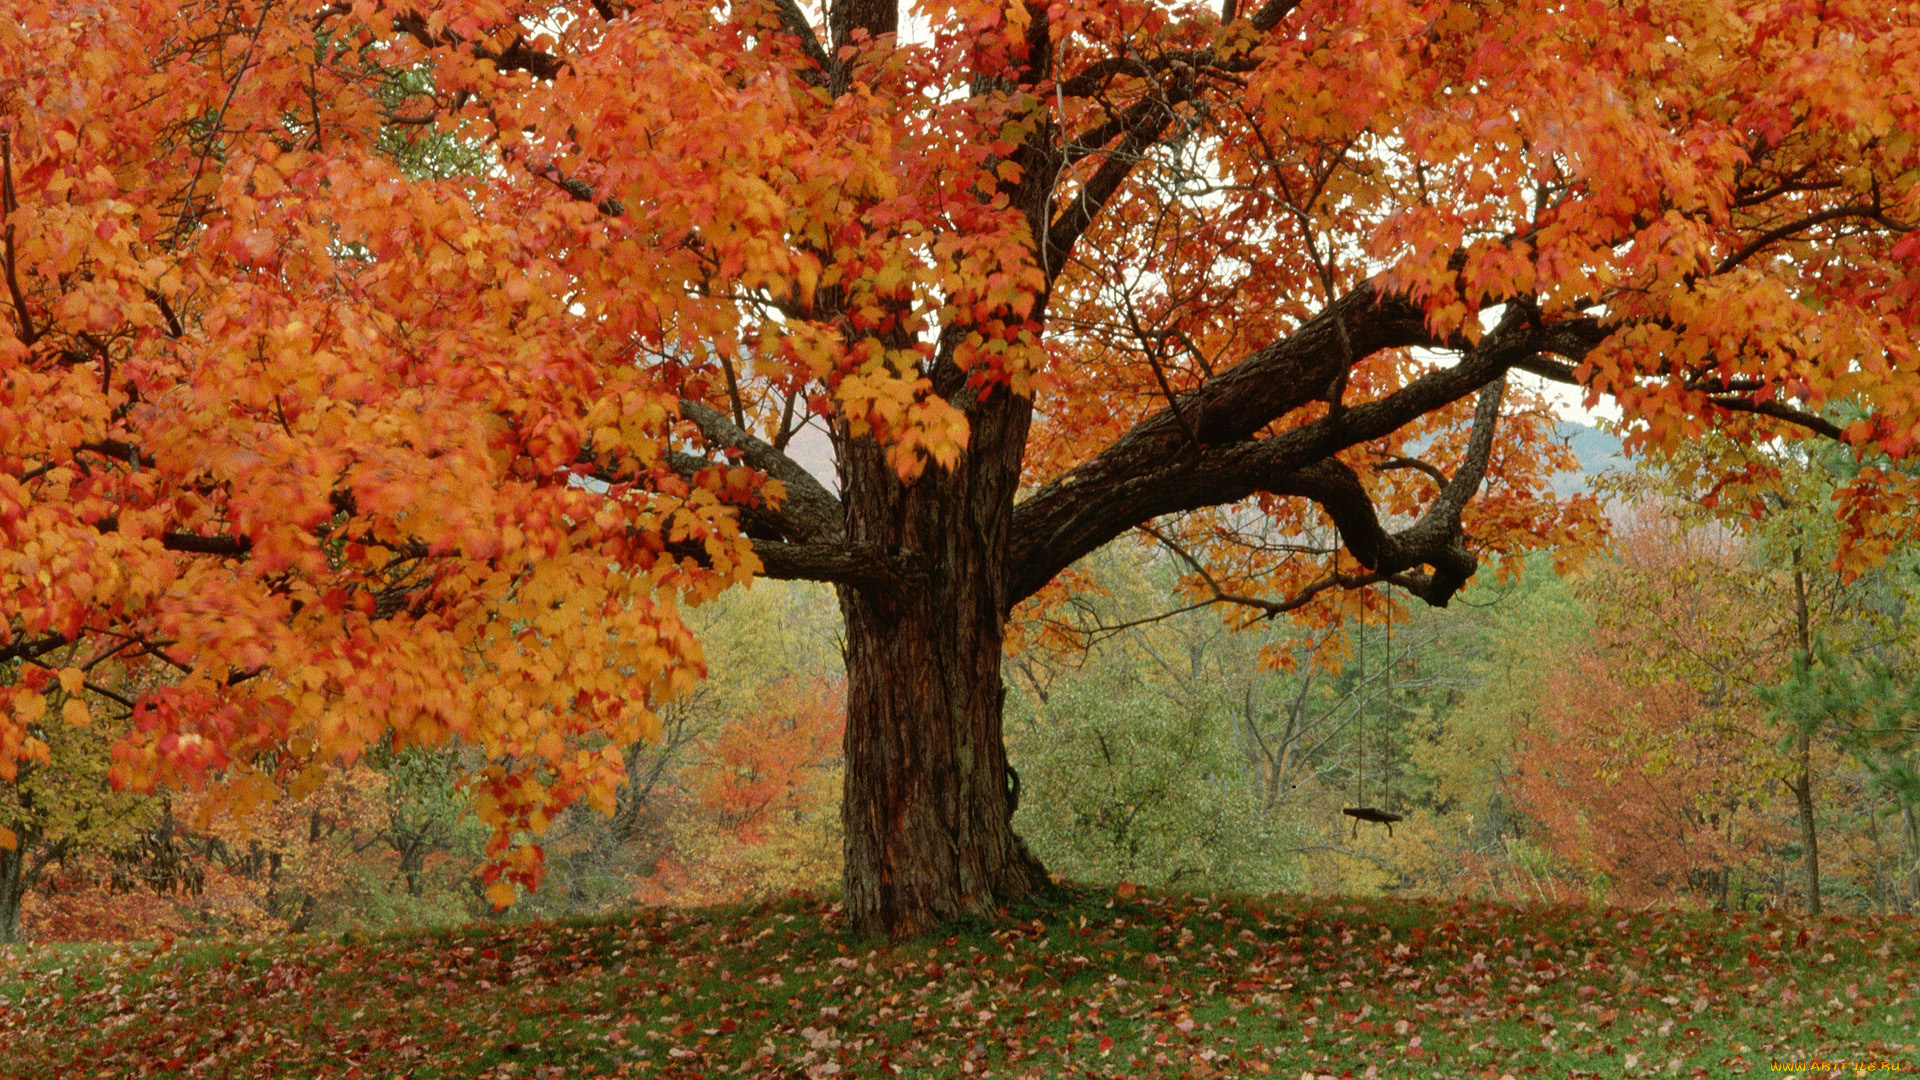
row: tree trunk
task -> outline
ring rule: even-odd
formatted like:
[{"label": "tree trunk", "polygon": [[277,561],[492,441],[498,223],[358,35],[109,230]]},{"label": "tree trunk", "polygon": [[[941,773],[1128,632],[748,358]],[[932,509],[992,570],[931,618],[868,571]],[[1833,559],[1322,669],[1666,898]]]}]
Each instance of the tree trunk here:
[{"label": "tree trunk", "polygon": [[25,869],[26,855],[24,849],[27,840],[20,838],[18,847],[12,849],[0,848],[0,944],[10,944],[17,940],[19,915],[26,890]]},{"label": "tree trunk", "polygon": [[1013,808],[1002,729],[1004,628],[1009,608],[1008,530],[1028,407],[1002,393],[974,412],[969,451],[952,471],[930,467],[913,482],[902,484],[872,439],[842,440],[842,467],[849,539],[911,555],[916,563],[914,574],[890,585],[840,586],[847,633],[848,718],[845,733],[845,901],[855,933],[898,938],[919,934],[960,915],[992,913],[1001,903],[1045,888],[1048,875],[1010,827]]},{"label": "tree trunk", "polygon": [[1904,823],[1907,889],[1906,909],[1910,912],[1920,907],[1920,820],[1916,820],[1913,806],[1902,797],[1902,815]]},{"label": "tree trunk", "polygon": [[425,851],[425,842],[417,837],[410,840],[401,847],[400,869],[405,880],[408,895],[418,898],[424,896],[424,884],[423,875]]},{"label": "tree trunk", "polygon": [[1873,894],[1876,912],[1885,913],[1889,908],[1888,897],[1889,891],[1886,872],[1888,860],[1877,824],[1878,810],[1871,800],[1870,789],[1866,819],[1870,838],[1874,850],[1873,875]]},{"label": "tree trunk", "polygon": [[1815,822],[1810,763],[1810,736],[1803,731],[1797,739],[1796,756],[1799,774],[1793,789],[1796,798],[1803,853],[1803,882],[1806,896],[1805,904],[1808,914],[1819,915],[1822,910],[1817,827]]},{"label": "tree trunk", "polygon": [[[1807,721],[1802,719],[1796,745],[1797,780],[1794,785],[1802,841],[1806,911],[1817,916],[1822,912],[1817,828],[1814,813],[1811,767],[1811,733]],[[1799,652],[1798,663],[1803,674],[1810,672],[1812,662],[1808,600],[1804,571],[1800,569],[1801,551],[1794,550],[1794,581]]]}]

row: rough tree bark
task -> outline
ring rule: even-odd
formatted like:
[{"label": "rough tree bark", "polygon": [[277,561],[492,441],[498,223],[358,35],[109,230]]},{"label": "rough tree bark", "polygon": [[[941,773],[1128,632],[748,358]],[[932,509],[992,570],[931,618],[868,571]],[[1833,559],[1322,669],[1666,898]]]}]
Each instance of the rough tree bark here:
[{"label": "rough tree bark", "polygon": [[1028,405],[1001,391],[976,414],[973,451],[960,467],[903,485],[871,439],[845,444],[848,539],[914,554],[914,572],[893,582],[839,587],[847,630],[848,713],[845,740],[847,779],[843,802],[846,902],[857,926],[872,933],[911,933],[1037,890],[1048,882],[1045,871],[1014,832],[1002,727],[1003,630],[1012,601],[1007,554],[1019,461],[1005,450],[1024,445]]}]

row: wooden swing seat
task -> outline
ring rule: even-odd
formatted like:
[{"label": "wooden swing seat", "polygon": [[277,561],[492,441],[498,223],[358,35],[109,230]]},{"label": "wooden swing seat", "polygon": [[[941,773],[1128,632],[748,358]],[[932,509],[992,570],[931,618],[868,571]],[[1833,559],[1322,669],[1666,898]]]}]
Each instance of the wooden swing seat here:
[{"label": "wooden swing seat", "polygon": [[1357,838],[1358,822],[1363,821],[1371,823],[1386,824],[1391,839],[1393,823],[1404,820],[1402,815],[1372,807],[1349,807],[1342,810],[1343,814],[1355,818],[1354,834]]}]

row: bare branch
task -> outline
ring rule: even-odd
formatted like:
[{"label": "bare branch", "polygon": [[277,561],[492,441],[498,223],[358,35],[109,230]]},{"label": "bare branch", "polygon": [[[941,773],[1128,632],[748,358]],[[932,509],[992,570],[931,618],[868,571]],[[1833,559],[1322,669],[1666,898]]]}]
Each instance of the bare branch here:
[{"label": "bare branch", "polygon": [[1418,459],[1401,456],[1391,456],[1385,458],[1374,466],[1375,471],[1382,472],[1403,469],[1410,469],[1422,472],[1444,487],[1450,481],[1445,472],[1429,462]]},{"label": "bare branch", "polygon": [[1723,274],[1736,267],[1769,246],[1805,230],[1830,221],[1848,218],[1860,218],[1870,220],[1898,232],[1911,231],[1912,227],[1895,222],[1885,216],[1878,205],[1844,205],[1821,211],[1765,232],[1737,251],[1728,255],[1714,270],[1714,274]]},{"label": "bare branch", "polygon": [[1766,416],[1793,424],[1836,441],[1846,442],[1844,431],[1838,426],[1820,416],[1787,406],[1776,401],[1758,401],[1747,397],[1727,396],[1712,396],[1707,399],[1717,407],[1731,411],[1752,413]]},{"label": "bare branch", "polygon": [[[1754,394],[1764,387],[1759,384],[1731,384],[1754,393],[1730,394],[1710,394],[1706,400],[1715,406],[1726,410],[1761,415],[1786,422],[1839,442],[1845,442],[1844,429],[1818,415],[1775,401],[1758,399]],[[1560,383],[1584,388],[1585,384],[1578,379],[1573,366],[1544,355],[1536,355],[1513,365],[1516,369],[1526,371]],[[1687,389],[1704,389],[1696,385],[1689,385]]]}]

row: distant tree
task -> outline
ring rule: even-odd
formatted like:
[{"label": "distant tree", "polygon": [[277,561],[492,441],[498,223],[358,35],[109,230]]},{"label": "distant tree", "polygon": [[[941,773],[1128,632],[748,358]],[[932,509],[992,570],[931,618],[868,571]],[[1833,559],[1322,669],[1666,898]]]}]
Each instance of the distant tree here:
[{"label": "distant tree", "polygon": [[711,730],[681,778],[686,809],[678,824],[676,859],[683,873],[709,895],[732,897],[776,895],[795,888],[827,888],[839,872],[841,836],[837,797],[843,780],[844,682],[838,678],[786,679],[759,687],[755,702]]},{"label": "distant tree", "polygon": [[[1746,443],[1711,434],[1650,457],[1615,486],[1625,494],[1651,499],[1680,523],[1741,537],[1739,566],[1723,561],[1669,582],[1673,597],[1629,586],[1621,595],[1641,597],[1637,608],[1622,612],[1620,630],[1644,629],[1651,652],[1682,678],[1709,681],[1713,695],[1744,694],[1755,707],[1768,706],[1772,721],[1781,723],[1789,767],[1777,777],[1793,796],[1797,815],[1802,901],[1810,912],[1822,910],[1817,762],[1824,747],[1845,752],[1858,745],[1859,711],[1815,690],[1822,655],[1845,653],[1912,668],[1912,623],[1898,594],[1910,590],[1898,570],[1904,560],[1887,565],[1899,527],[1859,520],[1876,512],[1858,503],[1853,487],[1863,475],[1910,481],[1909,470],[1881,454],[1854,455],[1823,444]],[[1719,610],[1697,618],[1689,609],[1717,606]]]},{"label": "distant tree", "polygon": [[840,718],[820,710],[845,701],[832,592],[807,582],[761,581],[688,612],[686,618],[705,646],[709,675],[694,691],[659,707],[660,739],[624,750],[627,776],[610,819],[583,809],[563,814],[543,841],[554,886],[521,900],[530,912],[553,916],[598,911],[639,898],[651,902],[717,902],[798,887],[824,887],[839,867],[837,816],[832,809],[841,779]]},{"label": "distant tree", "polygon": [[8,776],[0,775],[0,943],[14,941],[26,895],[44,884],[51,869],[67,864],[78,870],[82,864],[128,848],[166,813],[164,799],[116,790],[108,783],[113,747],[126,733],[124,723],[112,719],[110,710],[90,707],[88,684],[108,683],[125,691],[110,663],[68,667],[83,659],[71,652],[46,658],[56,666],[13,663],[0,666],[0,680],[14,685],[16,715],[25,720],[22,759]]},{"label": "distant tree", "polygon": [[[376,800],[386,819],[374,827],[379,840],[396,857],[398,874],[412,898],[426,895],[428,862],[433,856],[465,856],[461,872],[470,872],[483,846],[484,829],[472,818],[470,801],[460,786],[472,766],[462,760],[457,749],[410,748],[373,754],[368,764],[384,781]],[[369,823],[356,821],[354,825],[363,830]]]},{"label": "distant tree", "polygon": [[1613,668],[1623,659],[1616,652],[1587,648],[1548,678],[1533,721],[1517,732],[1521,747],[1510,783],[1517,809],[1526,816],[1531,842],[1597,879],[1601,896],[1634,903],[1688,896],[1727,904],[1735,887],[1735,876],[1783,837],[1761,804],[1766,778],[1780,772],[1768,759],[1772,746],[1747,728],[1756,717],[1735,707],[1714,707],[1684,678],[1641,680],[1620,677]]},{"label": "distant tree", "polygon": [[1058,682],[1043,701],[1022,701],[1014,713],[1021,733],[1013,743],[1019,785],[1007,794],[1024,834],[1059,873],[1076,881],[1124,881],[1159,887],[1272,891],[1296,884],[1299,859],[1288,852],[1291,824],[1266,811],[1255,784],[1251,784],[1233,711],[1192,702],[1184,706],[1110,662]]}]

